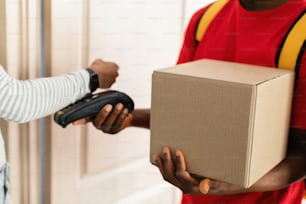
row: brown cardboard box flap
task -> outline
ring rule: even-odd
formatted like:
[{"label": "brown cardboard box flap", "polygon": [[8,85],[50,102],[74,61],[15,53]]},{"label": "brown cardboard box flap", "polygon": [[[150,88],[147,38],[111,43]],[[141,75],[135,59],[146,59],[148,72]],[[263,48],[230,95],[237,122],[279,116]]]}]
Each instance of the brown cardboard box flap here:
[{"label": "brown cardboard box flap", "polygon": [[[205,78],[215,80],[219,80],[228,82],[232,82],[253,85],[261,83],[289,72],[292,74],[292,72],[287,70],[279,69],[273,69],[275,68],[268,69],[265,67],[253,65],[239,63],[229,62],[223,62],[227,64],[220,67],[220,61],[208,59],[192,61],[192,66],[190,66],[190,62],[188,63],[180,64],[175,67],[175,69],[172,67],[160,69],[155,71],[156,72],[180,75],[201,78]],[[199,73],[199,67],[201,67],[201,71]]]}]

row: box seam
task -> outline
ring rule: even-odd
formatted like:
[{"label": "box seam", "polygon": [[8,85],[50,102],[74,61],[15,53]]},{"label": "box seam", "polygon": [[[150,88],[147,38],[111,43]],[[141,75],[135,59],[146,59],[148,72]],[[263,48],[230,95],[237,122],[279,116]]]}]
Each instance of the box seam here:
[{"label": "box seam", "polygon": [[247,151],[247,158],[245,176],[245,186],[248,187],[250,182],[251,165],[251,161],[253,152],[253,146],[252,146],[254,138],[254,127],[255,127],[254,123],[251,122],[251,120],[254,120],[256,113],[256,107],[257,99],[256,101],[257,95],[257,86],[255,86],[256,88],[253,87],[253,93],[255,94],[252,94],[250,118],[249,121],[250,119],[249,125],[250,123],[249,132],[249,137]]}]

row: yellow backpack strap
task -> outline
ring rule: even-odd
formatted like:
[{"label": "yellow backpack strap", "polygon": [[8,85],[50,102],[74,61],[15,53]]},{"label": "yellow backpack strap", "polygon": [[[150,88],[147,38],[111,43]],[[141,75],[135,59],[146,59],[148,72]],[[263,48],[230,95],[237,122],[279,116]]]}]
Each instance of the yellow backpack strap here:
[{"label": "yellow backpack strap", "polygon": [[209,7],[204,13],[200,19],[196,29],[195,36],[196,42],[200,42],[202,38],[208,27],[212,21],[218,13],[228,1],[229,0],[219,0],[210,5]]},{"label": "yellow backpack strap", "polygon": [[306,48],[306,8],[303,12],[292,25],[284,39],[278,51],[276,58],[276,67],[284,69],[295,70],[297,74],[298,74],[302,58]]}]

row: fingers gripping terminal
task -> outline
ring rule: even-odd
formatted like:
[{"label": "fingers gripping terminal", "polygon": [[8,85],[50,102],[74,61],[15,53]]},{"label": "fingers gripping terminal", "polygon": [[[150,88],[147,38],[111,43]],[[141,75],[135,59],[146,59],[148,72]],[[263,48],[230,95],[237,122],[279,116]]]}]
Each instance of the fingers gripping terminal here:
[{"label": "fingers gripping terminal", "polygon": [[119,103],[123,104],[124,107],[128,109],[129,112],[132,112],[134,109],[134,103],[132,99],[126,94],[122,92],[111,90],[112,91],[107,91],[94,94],[91,94],[76,102],[56,112],[53,117],[55,122],[64,128],[69,124],[77,120],[84,118],[90,118],[94,117],[99,113],[100,109],[104,107],[105,105],[110,104],[114,106]]}]

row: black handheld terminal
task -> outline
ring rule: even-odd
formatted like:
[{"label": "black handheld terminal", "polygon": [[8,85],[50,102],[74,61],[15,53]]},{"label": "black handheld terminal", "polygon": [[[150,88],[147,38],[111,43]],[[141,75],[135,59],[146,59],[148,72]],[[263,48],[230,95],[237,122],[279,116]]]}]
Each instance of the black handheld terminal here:
[{"label": "black handheld terminal", "polygon": [[88,118],[95,117],[99,112],[102,107],[108,104],[110,104],[114,106],[119,103],[122,103],[124,107],[128,109],[129,112],[132,112],[134,109],[134,102],[129,96],[122,92],[111,90],[108,91],[92,94],[81,99],[56,112],[53,117],[55,122],[64,128],[69,124],[77,120],[84,118]]}]

